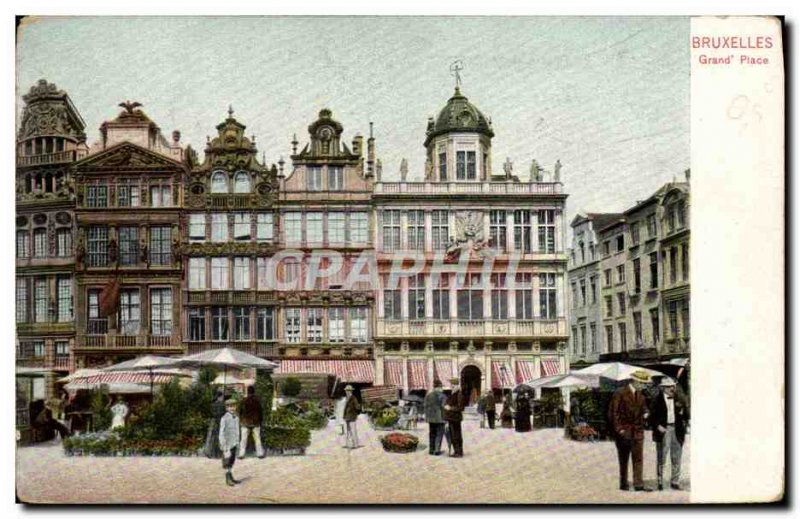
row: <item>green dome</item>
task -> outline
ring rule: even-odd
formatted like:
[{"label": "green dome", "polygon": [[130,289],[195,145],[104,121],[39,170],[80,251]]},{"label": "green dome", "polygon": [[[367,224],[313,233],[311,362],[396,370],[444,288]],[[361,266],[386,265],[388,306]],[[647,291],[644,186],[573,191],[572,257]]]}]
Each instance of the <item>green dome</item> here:
[{"label": "green dome", "polygon": [[428,123],[428,128],[426,134],[425,147],[437,136],[451,132],[470,132],[481,133],[491,138],[494,134],[489,119],[463,95],[457,86],[455,92],[435,119],[431,118]]}]

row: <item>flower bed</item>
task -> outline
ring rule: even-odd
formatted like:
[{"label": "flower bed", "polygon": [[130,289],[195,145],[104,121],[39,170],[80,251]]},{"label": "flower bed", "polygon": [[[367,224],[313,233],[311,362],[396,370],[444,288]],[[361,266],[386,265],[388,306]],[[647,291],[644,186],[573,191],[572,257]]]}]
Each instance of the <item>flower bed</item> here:
[{"label": "flower bed", "polygon": [[380,438],[381,443],[385,451],[399,453],[407,453],[416,451],[419,441],[417,437],[407,433],[391,433]]},{"label": "flower bed", "polygon": [[395,408],[388,408],[380,411],[374,416],[372,418],[372,426],[377,430],[392,430],[397,424],[399,420],[399,414]]},{"label": "flower bed", "polygon": [[202,446],[202,441],[191,438],[180,438],[173,440],[126,439],[113,432],[104,431],[96,433],[92,433],[66,438],[63,443],[64,452],[69,456],[83,456],[87,455],[100,456],[197,456]]}]

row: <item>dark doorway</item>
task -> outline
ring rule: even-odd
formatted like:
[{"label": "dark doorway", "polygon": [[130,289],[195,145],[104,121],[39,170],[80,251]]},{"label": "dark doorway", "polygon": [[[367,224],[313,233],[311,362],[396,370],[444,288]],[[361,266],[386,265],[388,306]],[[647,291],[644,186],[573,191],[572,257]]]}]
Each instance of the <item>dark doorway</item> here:
[{"label": "dark doorway", "polygon": [[470,365],[463,368],[461,372],[461,388],[468,405],[473,405],[477,403],[477,399],[480,395],[481,387],[481,371],[475,366]]}]

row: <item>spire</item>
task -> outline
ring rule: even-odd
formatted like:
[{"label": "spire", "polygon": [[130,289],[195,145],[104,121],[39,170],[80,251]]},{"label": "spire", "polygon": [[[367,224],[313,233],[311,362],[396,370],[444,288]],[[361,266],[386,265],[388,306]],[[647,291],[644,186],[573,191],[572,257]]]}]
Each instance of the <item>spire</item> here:
[{"label": "spire", "polygon": [[234,111],[232,105],[230,105],[229,104],[228,113],[229,118],[233,118],[233,115]]}]

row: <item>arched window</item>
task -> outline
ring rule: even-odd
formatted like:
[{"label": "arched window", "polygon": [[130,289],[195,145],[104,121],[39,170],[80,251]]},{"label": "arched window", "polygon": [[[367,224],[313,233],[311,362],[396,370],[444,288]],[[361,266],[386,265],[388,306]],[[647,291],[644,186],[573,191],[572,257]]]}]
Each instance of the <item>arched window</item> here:
[{"label": "arched window", "polygon": [[226,173],[218,171],[213,173],[211,181],[211,193],[227,193],[228,191]]},{"label": "arched window", "polygon": [[251,190],[250,182],[250,178],[248,173],[243,171],[236,172],[234,179],[234,193],[249,193]]}]

